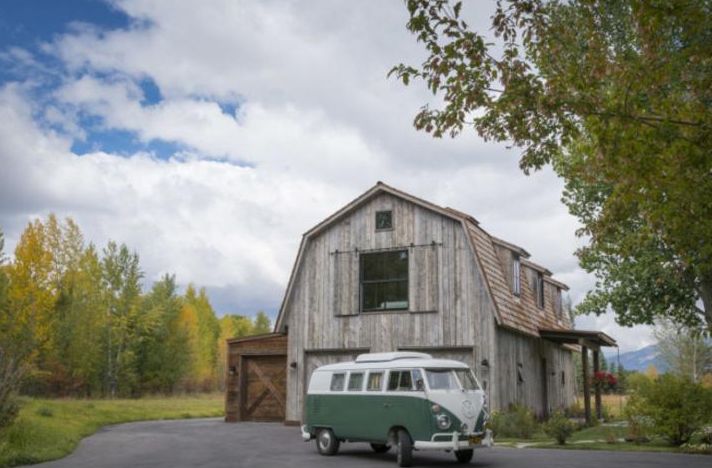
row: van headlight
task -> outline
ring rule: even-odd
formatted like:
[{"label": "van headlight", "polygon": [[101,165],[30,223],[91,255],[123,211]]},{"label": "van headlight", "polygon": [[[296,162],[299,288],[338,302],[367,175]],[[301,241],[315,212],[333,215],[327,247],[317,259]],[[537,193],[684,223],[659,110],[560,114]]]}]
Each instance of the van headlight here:
[{"label": "van headlight", "polygon": [[439,428],[444,430],[449,428],[451,426],[451,422],[449,417],[448,416],[444,414],[440,414],[436,419],[437,420],[437,424]]}]

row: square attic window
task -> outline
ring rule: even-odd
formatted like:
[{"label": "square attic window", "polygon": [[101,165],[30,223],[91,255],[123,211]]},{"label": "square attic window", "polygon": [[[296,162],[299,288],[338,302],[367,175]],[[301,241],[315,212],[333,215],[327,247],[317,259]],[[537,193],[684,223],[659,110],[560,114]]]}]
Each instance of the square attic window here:
[{"label": "square attic window", "polygon": [[391,209],[386,211],[376,211],[376,230],[388,230],[393,229],[393,218]]}]

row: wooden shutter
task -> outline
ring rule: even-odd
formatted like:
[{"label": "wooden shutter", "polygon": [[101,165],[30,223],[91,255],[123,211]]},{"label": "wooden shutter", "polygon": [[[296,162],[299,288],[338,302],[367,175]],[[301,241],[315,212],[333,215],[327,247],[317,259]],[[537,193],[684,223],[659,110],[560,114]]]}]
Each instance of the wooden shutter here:
[{"label": "wooden shutter", "polygon": [[409,310],[413,312],[426,312],[437,311],[439,302],[439,246],[435,244],[432,245],[413,247],[410,252],[409,275]]},{"label": "wooden shutter", "polygon": [[337,252],[332,253],[332,284],[333,312],[335,316],[356,315],[359,313],[359,302],[358,298],[359,288],[358,254],[353,252]]}]

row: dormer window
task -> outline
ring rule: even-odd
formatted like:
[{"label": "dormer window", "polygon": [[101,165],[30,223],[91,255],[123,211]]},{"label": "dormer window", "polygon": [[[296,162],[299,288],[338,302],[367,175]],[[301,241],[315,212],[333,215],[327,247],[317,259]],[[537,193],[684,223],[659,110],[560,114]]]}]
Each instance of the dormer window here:
[{"label": "dormer window", "polygon": [[519,296],[521,292],[521,285],[520,281],[521,275],[521,264],[519,255],[512,253],[512,290],[513,294]]},{"label": "dormer window", "polygon": [[542,272],[537,272],[536,281],[536,292],[537,306],[543,309],[545,304],[544,293],[544,281]]},{"label": "dormer window", "polygon": [[391,209],[386,211],[377,211],[375,216],[376,228],[377,231],[384,230],[389,230],[393,229],[393,218]]},{"label": "dormer window", "polygon": [[561,319],[563,318],[563,310],[562,297],[562,293],[561,288],[557,287],[556,290],[556,309],[558,317]]}]

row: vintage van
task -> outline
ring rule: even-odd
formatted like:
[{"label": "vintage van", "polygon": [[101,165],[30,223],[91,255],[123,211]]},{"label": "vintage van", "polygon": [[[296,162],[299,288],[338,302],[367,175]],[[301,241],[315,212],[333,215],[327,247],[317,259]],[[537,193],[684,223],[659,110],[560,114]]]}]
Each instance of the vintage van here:
[{"label": "vintage van", "polygon": [[491,432],[485,428],[488,418],[486,397],[472,371],[463,362],[432,358],[429,354],[409,352],[360,354],[355,361],[328,365],[317,368],[311,375],[307,394],[302,438],[307,441],[315,439],[318,452],[323,455],[335,455],[341,442],[368,442],[375,452],[385,452],[395,445],[399,466],[411,466],[413,450],[438,450],[453,451],[458,461],[465,463],[472,459],[474,447],[492,446]]}]

